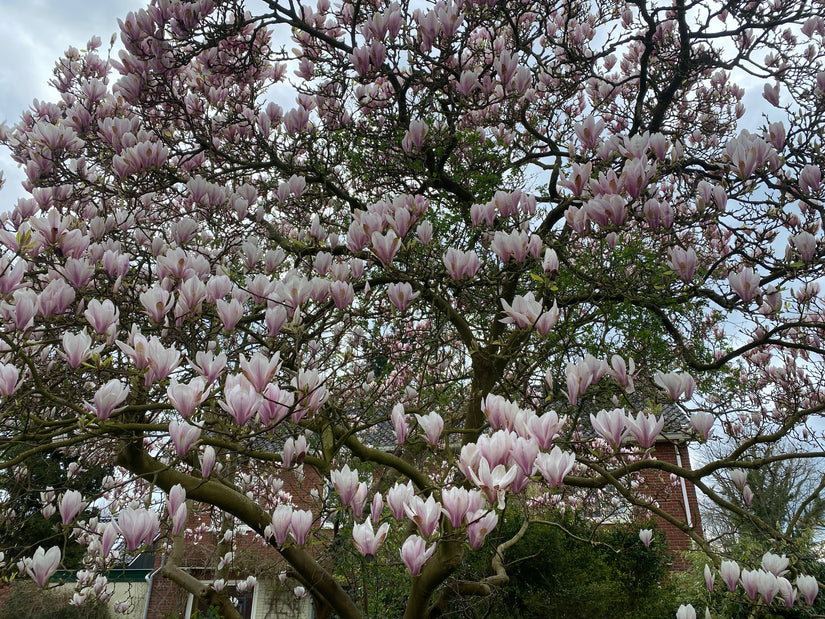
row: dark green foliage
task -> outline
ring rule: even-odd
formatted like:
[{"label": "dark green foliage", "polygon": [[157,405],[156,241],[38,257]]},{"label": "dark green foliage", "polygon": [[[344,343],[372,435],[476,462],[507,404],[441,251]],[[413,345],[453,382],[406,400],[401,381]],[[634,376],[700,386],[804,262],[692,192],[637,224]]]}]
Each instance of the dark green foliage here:
[{"label": "dark green foliage", "polygon": [[42,590],[32,583],[24,581],[16,581],[10,587],[9,591],[3,595],[0,604],[0,619],[111,619],[112,615],[108,607],[104,604],[95,601],[91,601],[79,607],[70,605],[72,593],[69,589],[57,590]]},{"label": "dark green foliage", "polygon": [[[111,471],[106,468],[93,466],[79,472],[67,482],[67,469],[69,462],[59,451],[45,451],[27,460],[25,471],[17,474],[9,470],[0,471],[0,507],[10,506],[14,511],[15,517],[0,521],[0,546],[6,554],[6,561],[15,561],[23,556],[30,555],[37,546],[48,548],[55,545],[62,546],[62,566],[67,569],[78,568],[86,549],[66,537],[61,529],[60,516],[57,512],[47,521],[40,512],[43,504],[39,495],[49,487],[53,488],[56,498],[67,489],[79,490],[85,497],[95,496],[100,491],[103,477]],[[91,507],[78,517],[84,519],[96,514],[97,510]],[[10,448],[3,454],[7,457],[14,454]],[[23,450],[30,446],[19,445],[18,449]]]},{"label": "dark green foliage", "polygon": [[[663,534],[656,530],[651,548],[645,548],[638,536],[640,528],[653,528],[652,524],[621,524],[596,526],[580,516],[561,516],[550,513],[544,521],[532,523],[523,538],[506,552],[504,562],[510,582],[485,598],[471,597],[458,598],[450,603],[443,614],[448,617],[545,619],[549,618],[672,619],[682,597],[669,569],[671,557],[666,548]],[[348,565],[338,564],[339,574],[351,595],[359,599],[366,616],[388,619],[402,617],[409,588],[406,571],[403,565],[380,553],[378,559]],[[521,526],[522,516],[508,509],[499,528],[489,536],[481,550],[468,553],[466,562],[456,575],[458,580],[478,581],[490,575],[491,560],[496,547],[514,535]],[[388,537],[400,537],[397,544],[410,532],[393,526]],[[365,601],[359,594],[366,586],[373,596]]]},{"label": "dark green foliage", "polygon": [[[595,530],[593,524],[570,515],[544,523],[533,523],[520,541],[506,552],[505,561],[510,582],[489,599],[479,601],[463,600],[465,616],[486,617],[560,618],[609,617],[614,619],[629,618],[670,618],[678,605],[668,566],[670,558],[666,550],[663,535],[657,532],[649,549],[638,540],[639,525],[604,525]],[[521,523],[521,516],[508,513],[495,539],[491,539],[469,565],[465,577],[483,577],[489,569],[490,561],[495,546],[515,534]]]}]

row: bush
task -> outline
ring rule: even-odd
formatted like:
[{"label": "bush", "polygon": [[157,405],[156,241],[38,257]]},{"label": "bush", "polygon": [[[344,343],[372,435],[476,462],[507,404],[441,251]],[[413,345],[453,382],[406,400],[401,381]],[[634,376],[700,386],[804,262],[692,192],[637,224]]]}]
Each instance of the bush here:
[{"label": "bush", "polygon": [[[524,619],[554,617],[610,617],[614,619],[633,618],[672,618],[677,593],[669,568],[671,557],[666,548],[663,534],[656,530],[651,548],[645,548],[638,538],[639,525],[616,524],[595,529],[593,524],[575,516],[567,516],[552,520],[553,524],[532,524],[522,539],[505,553],[505,563],[511,581],[490,598],[476,604],[473,615],[492,617],[518,616]],[[513,536],[521,525],[521,516],[508,513],[497,537],[488,544],[482,560],[474,562],[471,567],[477,577],[487,569],[496,545]]]},{"label": "bush", "polygon": [[107,605],[95,601],[91,601],[79,607],[68,604],[72,598],[72,591],[66,588],[46,590],[39,589],[34,583],[24,581],[17,581],[11,584],[10,589],[0,600],[0,619],[111,619],[112,615]]}]

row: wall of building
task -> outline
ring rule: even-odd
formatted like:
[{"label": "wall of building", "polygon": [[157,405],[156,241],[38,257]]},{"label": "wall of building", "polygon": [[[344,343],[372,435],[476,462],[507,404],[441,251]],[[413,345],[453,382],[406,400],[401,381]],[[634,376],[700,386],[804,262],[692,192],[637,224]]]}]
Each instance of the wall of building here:
[{"label": "wall of building", "polygon": [[281,585],[276,579],[259,582],[254,605],[254,619],[308,619],[311,615],[311,603],[309,597],[301,599],[296,598],[291,588]]},{"label": "wall of building", "polygon": [[[686,507],[681,478],[674,483],[669,474],[655,469],[648,469],[644,473],[646,479],[645,490],[655,501],[658,507],[683,523],[690,523],[693,530],[701,535],[702,529],[696,490],[692,483],[688,481],[684,482],[688,499]],[[674,570],[686,570],[688,566],[684,558],[684,553],[692,548],[693,543],[689,536],[677,526],[661,518],[654,516],[660,529],[664,532],[669,548],[674,554]],[[677,444],[663,441],[656,444],[653,456],[658,460],[678,465],[680,459],[682,468],[691,468],[689,451],[685,443]]]}]

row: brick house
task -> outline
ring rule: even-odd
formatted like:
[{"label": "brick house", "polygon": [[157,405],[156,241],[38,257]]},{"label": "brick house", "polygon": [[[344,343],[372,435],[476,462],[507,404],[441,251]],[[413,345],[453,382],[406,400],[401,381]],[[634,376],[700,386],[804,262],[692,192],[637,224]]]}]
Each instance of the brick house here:
[{"label": "brick house", "polygon": [[[227,579],[226,586],[236,601],[236,607],[245,619],[301,619],[314,617],[310,595],[298,600],[293,591],[296,582],[281,583],[277,576],[283,566],[283,562],[274,548],[262,546],[253,535],[241,535],[235,539],[235,553],[241,555],[240,563],[249,567],[248,571],[234,574]],[[155,569],[149,577],[150,587],[145,619],[189,619],[200,612],[205,614],[206,610],[193,596],[159,573],[166,556],[159,552],[155,556]],[[198,545],[187,542],[182,568],[205,583],[213,582],[216,559],[214,540],[203,539]],[[258,583],[253,589],[239,592],[237,588],[246,576],[257,572]]]},{"label": "brick house", "polygon": [[[652,468],[642,471],[646,481],[643,487],[644,493],[651,498],[660,509],[679,521],[685,524],[702,537],[703,533],[696,490],[692,482],[680,478],[675,481],[671,480],[670,474],[657,469]],[[669,403],[662,406],[661,413],[664,418],[664,427],[653,448],[652,459],[691,469],[690,455],[688,445],[694,437],[688,430],[689,420],[683,408],[677,404]],[[665,536],[669,550],[673,553],[672,570],[683,571],[689,567],[683,554],[692,548],[693,541],[683,530],[661,517],[653,515],[654,520]]]},{"label": "brick house", "polygon": [[[233,570],[225,579],[227,589],[244,619],[312,619],[314,614],[311,596],[307,595],[299,600],[293,590],[299,583],[293,579],[282,580],[280,576],[288,567],[277,550],[268,544],[264,544],[258,535],[242,526],[240,534],[235,535],[230,546],[220,544],[221,530],[214,527],[216,522],[220,528],[220,518],[214,518],[208,511],[190,517],[189,529],[200,530],[197,538],[187,534],[180,568],[207,584],[211,584],[215,579],[216,567],[222,554],[231,548],[234,555]],[[190,619],[195,616],[204,616],[208,609],[189,593],[161,574],[167,553],[161,551],[154,554],[152,571],[147,579],[150,585],[144,619]],[[298,506],[310,504],[309,489],[319,483],[310,479],[300,484],[291,476],[284,481]],[[244,580],[251,575],[256,577],[258,584],[251,589],[244,589]]]}]

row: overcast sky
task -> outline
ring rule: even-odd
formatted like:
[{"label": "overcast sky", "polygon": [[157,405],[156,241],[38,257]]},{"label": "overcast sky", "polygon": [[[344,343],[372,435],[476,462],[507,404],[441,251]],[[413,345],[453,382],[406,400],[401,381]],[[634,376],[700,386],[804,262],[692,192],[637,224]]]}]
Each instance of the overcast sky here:
[{"label": "overcast sky", "polygon": [[[33,99],[55,100],[58,96],[48,84],[55,62],[70,45],[81,49],[94,34],[100,36],[107,50],[110,36],[119,30],[117,19],[147,4],[142,0],[0,0],[0,97],[0,121],[12,125],[16,122],[21,112],[29,106]],[[7,210],[23,193],[20,183],[23,177],[4,149],[0,151],[0,166],[6,179],[6,186],[0,193],[0,211]]]},{"label": "overcast sky", "polygon": [[[101,53],[107,53],[111,36],[119,31],[117,20],[127,13],[145,7],[149,0],[0,0],[0,106],[0,121],[13,125],[34,99],[57,100],[56,92],[49,85],[54,63],[70,45],[81,49],[93,35],[100,36],[103,42]],[[0,212],[7,210],[24,194],[20,184],[24,176],[4,150],[0,148],[0,167],[6,179],[6,186],[0,193]],[[742,84],[749,91],[745,100],[751,122],[758,123],[760,109],[765,107],[760,95],[761,87],[751,90],[746,80]]]}]

